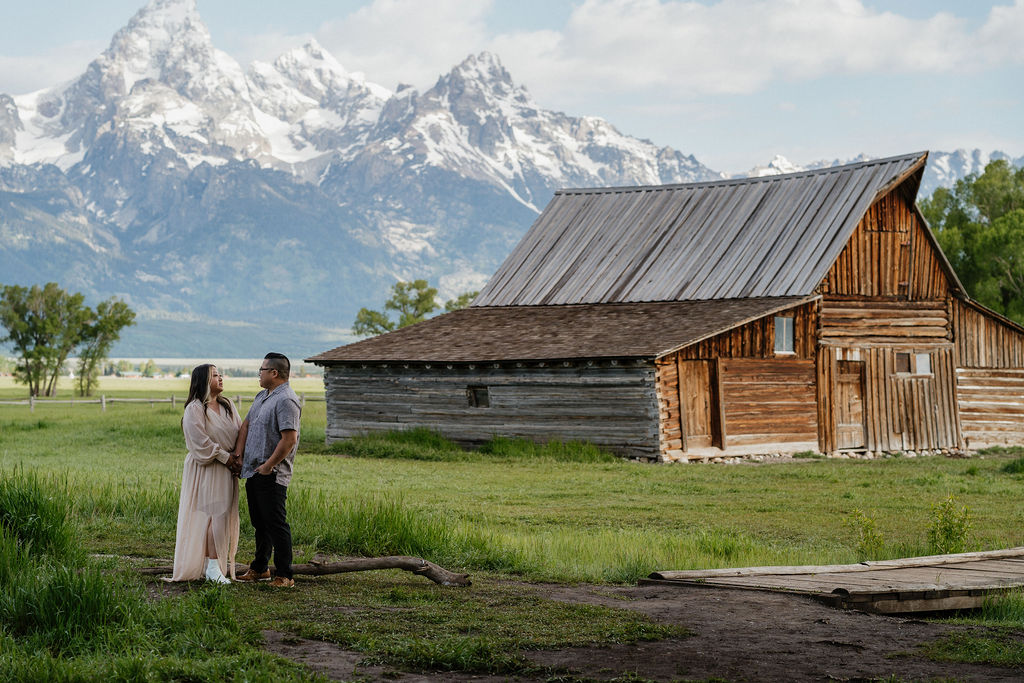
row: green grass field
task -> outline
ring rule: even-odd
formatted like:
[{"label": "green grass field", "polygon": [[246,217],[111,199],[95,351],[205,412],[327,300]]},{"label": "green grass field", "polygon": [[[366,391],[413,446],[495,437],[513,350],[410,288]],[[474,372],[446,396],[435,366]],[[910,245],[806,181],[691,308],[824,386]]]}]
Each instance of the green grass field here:
[{"label": "green grass field", "polygon": [[[500,654],[512,649],[662,637],[665,631],[641,618],[616,609],[595,615],[521,594],[503,581],[505,577],[554,582],[632,582],[654,570],[781,564],[825,564],[933,553],[929,538],[945,501],[968,513],[967,551],[1024,545],[1024,506],[1017,505],[1024,474],[1006,466],[1024,454],[1018,448],[969,459],[804,460],[787,463],[738,465],[646,465],[609,458],[581,445],[544,449],[505,440],[468,454],[429,433],[324,446],[325,403],[310,400],[304,408],[301,442],[288,503],[298,562],[317,553],[339,556],[413,554],[474,576],[475,587],[459,593],[395,572],[302,579],[295,593],[260,596],[259,608],[244,598],[250,587],[230,587],[234,593],[207,604],[197,597],[180,610],[221,610],[236,627],[238,647],[255,648],[259,624],[284,624],[290,632],[329,640],[400,668],[511,672],[519,665]],[[180,428],[181,406],[117,403],[102,413],[98,405],[0,406],[0,469],[6,477],[36,477],[51,497],[67,499],[67,520],[83,552],[137,559],[108,561],[121,568],[171,557],[184,446]],[[105,380],[99,391],[109,396],[147,397],[185,394],[185,380]],[[206,655],[187,650],[159,656],[204,680],[240,661],[223,653]],[[409,621],[351,616],[393,603],[442,626],[427,641],[408,633]],[[105,671],[86,648],[74,657],[44,646],[30,657],[51,657],[48,671]],[[8,633],[0,644],[0,659],[12,652],[11,666],[28,666],[26,641]],[[254,379],[231,379],[225,393],[251,396],[258,388]],[[251,560],[252,538],[244,508],[239,562]],[[297,391],[323,394],[319,377],[293,383]],[[24,396],[24,389],[0,381],[0,400]],[[486,620],[480,616],[483,604],[498,604],[500,614]],[[536,614],[564,627],[537,628]],[[255,649],[244,666],[263,666]],[[133,591],[144,582],[122,572]],[[281,663],[279,673],[306,675]],[[132,658],[136,645],[125,645],[125,657]]]}]

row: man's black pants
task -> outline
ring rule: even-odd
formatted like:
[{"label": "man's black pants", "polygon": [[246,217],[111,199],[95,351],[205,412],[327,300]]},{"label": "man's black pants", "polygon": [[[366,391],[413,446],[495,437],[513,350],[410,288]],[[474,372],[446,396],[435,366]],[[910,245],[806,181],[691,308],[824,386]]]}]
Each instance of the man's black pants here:
[{"label": "man's black pants", "polygon": [[287,487],[276,483],[276,475],[272,474],[267,476],[256,473],[246,480],[246,490],[250,519],[255,531],[255,559],[249,568],[259,574],[268,568],[272,550],[275,567],[275,576],[292,578],[292,545],[290,528],[286,520],[286,509]]}]

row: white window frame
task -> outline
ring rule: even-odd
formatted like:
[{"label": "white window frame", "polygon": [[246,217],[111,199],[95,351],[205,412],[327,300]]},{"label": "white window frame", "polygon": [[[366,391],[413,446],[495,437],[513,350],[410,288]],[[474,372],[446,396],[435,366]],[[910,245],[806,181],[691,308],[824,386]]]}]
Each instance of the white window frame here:
[{"label": "white window frame", "polygon": [[793,315],[776,315],[774,319],[774,351],[775,355],[795,355],[795,321]]}]

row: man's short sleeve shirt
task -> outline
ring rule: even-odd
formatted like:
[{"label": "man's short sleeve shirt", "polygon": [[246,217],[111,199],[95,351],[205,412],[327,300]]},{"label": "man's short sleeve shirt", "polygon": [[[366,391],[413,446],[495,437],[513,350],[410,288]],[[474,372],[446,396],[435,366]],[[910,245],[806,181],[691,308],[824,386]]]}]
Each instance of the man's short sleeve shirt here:
[{"label": "man's short sleeve shirt", "polygon": [[[256,397],[247,414],[248,431],[244,448],[243,466],[241,475],[243,479],[253,476],[256,469],[270,458],[281,439],[281,430],[294,430],[299,433],[301,409],[298,397],[287,382],[268,392],[265,388]],[[295,453],[298,446],[299,442],[275,468],[276,483],[287,487],[291,479]]]}]

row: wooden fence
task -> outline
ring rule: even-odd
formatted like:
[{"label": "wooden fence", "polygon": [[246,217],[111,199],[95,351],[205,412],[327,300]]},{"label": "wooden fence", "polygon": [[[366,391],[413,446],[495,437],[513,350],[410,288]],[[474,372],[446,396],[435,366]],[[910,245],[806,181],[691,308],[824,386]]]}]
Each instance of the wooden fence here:
[{"label": "wooden fence", "polygon": [[[0,405],[27,405],[32,413],[37,405],[55,405],[59,404],[72,405],[101,405],[101,410],[105,412],[108,404],[117,403],[148,403],[151,407],[159,403],[169,403],[173,407],[184,403],[185,398],[172,395],[167,397],[132,398],[110,397],[102,395],[98,398],[85,398],[55,399],[31,397],[17,400],[0,400]],[[243,402],[252,402],[256,396],[246,396],[236,395],[232,397],[228,397],[236,406],[241,415]],[[307,401],[325,401],[325,396],[317,394],[311,396],[301,392],[298,396],[303,407]]]}]

